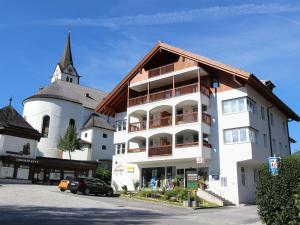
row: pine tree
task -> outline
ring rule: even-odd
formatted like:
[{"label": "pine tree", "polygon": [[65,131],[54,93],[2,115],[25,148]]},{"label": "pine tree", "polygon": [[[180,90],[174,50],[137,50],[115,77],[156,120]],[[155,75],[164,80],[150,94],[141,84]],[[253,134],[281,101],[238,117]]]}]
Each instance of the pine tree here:
[{"label": "pine tree", "polygon": [[81,146],[82,147],[79,141],[80,139],[77,138],[76,130],[76,126],[74,125],[69,125],[69,126],[66,131],[63,138],[61,137],[59,142],[57,146],[57,148],[63,151],[67,151],[69,153],[69,157],[71,161],[71,152],[73,152],[76,150],[81,150]]}]

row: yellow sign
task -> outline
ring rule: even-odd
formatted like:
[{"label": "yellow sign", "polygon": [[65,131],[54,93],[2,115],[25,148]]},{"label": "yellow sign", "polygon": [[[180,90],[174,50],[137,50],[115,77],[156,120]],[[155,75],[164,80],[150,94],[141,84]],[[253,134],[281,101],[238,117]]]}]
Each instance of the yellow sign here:
[{"label": "yellow sign", "polygon": [[133,173],[134,171],[134,167],[132,166],[127,166],[126,169],[127,173]]}]

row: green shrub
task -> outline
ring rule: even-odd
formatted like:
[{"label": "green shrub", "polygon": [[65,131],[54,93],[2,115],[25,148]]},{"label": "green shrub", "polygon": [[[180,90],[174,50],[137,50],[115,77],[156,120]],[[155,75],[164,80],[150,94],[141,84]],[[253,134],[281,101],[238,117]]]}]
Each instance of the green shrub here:
[{"label": "green shrub", "polygon": [[256,202],[258,206],[258,211],[261,218],[267,225],[295,225],[300,224],[299,210],[300,210],[297,206],[297,193],[299,197],[299,193],[300,167],[300,156],[293,155],[282,159],[279,170],[279,174],[276,176],[271,175],[269,171],[268,165],[264,164],[261,168],[259,179],[257,186],[256,193]]},{"label": "green shrub", "polygon": [[124,185],[121,187],[124,194],[127,194],[128,190],[127,185]]}]

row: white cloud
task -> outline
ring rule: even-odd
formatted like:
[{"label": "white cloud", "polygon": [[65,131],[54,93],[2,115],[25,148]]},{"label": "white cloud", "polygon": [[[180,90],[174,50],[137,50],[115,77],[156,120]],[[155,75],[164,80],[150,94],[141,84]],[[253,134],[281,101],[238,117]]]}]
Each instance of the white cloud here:
[{"label": "white cloud", "polygon": [[[213,18],[217,19],[219,18],[259,14],[272,15],[280,13],[295,12],[300,12],[300,6],[273,4],[240,4],[242,5],[221,6],[217,6],[204,8],[170,12],[165,12],[153,14],[141,14],[129,16],[110,18],[68,18],[44,20],[32,21],[22,25],[36,25],[59,26],[81,26],[104,27],[114,28],[118,27],[135,26],[157,25],[164,24],[169,24],[201,21],[202,19]],[[280,16],[280,18],[299,25],[299,22],[294,20],[292,21],[284,17]]]}]

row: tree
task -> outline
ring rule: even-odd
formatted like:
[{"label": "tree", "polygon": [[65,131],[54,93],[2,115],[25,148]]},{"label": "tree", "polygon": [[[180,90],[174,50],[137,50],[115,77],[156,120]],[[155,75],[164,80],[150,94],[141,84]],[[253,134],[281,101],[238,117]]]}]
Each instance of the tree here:
[{"label": "tree", "polygon": [[300,198],[299,194],[300,190],[300,154],[296,154],[288,157],[283,158],[279,166],[279,175],[271,175],[267,164],[264,164],[261,169],[256,191],[256,202],[258,206],[258,211],[262,219],[266,225],[296,225],[300,224],[300,209],[299,202]]},{"label": "tree", "polygon": [[110,170],[107,168],[102,167],[98,166],[96,170],[96,177],[100,178],[101,179],[107,183],[110,183],[111,179],[111,170]]},{"label": "tree", "polygon": [[66,131],[63,138],[61,137],[59,142],[57,146],[57,148],[63,151],[68,151],[70,160],[71,160],[71,152],[73,152],[76,150],[81,150],[82,145],[81,145],[79,141],[80,139],[77,138],[76,130],[76,126],[74,125],[69,125],[69,126]]}]

